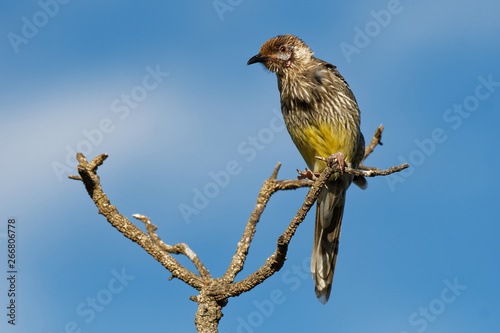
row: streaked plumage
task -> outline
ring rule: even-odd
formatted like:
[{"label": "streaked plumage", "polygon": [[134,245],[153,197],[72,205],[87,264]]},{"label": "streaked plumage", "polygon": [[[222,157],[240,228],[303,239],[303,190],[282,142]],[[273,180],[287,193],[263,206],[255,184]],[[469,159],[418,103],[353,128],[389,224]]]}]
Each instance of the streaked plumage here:
[{"label": "streaked plumage", "polygon": [[[364,155],[364,139],[360,129],[360,112],[355,98],[347,83],[334,66],[322,60],[315,58],[310,48],[300,39],[291,35],[281,35],[269,40],[262,45],[260,52],[249,60],[248,64],[260,62],[277,75],[283,117],[290,136],[310,169],[320,173],[325,167],[325,162],[317,160],[315,156],[328,157],[341,152],[348,167],[357,168]],[[334,174],[318,197],[311,267],[317,297],[323,304],[328,301],[336,262],[346,191],[354,178],[350,175]],[[366,188],[366,180],[358,177],[354,182],[362,188]]]}]

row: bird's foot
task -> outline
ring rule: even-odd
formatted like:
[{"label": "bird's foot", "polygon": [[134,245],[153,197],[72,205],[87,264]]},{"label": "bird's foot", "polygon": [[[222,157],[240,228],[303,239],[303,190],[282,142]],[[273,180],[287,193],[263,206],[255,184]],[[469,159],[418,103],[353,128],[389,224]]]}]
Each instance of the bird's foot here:
[{"label": "bird's foot", "polygon": [[329,165],[333,165],[336,162],[338,165],[340,169],[340,174],[343,175],[345,171],[346,165],[343,154],[339,152],[335,154],[333,154],[327,158],[320,157],[316,157],[316,158],[325,162]]},{"label": "bird's foot", "polygon": [[297,176],[297,179],[301,180],[303,179],[316,180],[316,179],[318,175],[307,168],[305,168],[305,171],[302,171],[297,169],[299,176]]},{"label": "bird's foot", "polygon": [[346,165],[343,154],[339,152],[335,154],[332,154],[328,159],[332,161],[332,162],[336,160],[340,169],[340,174],[343,175],[345,171]]}]

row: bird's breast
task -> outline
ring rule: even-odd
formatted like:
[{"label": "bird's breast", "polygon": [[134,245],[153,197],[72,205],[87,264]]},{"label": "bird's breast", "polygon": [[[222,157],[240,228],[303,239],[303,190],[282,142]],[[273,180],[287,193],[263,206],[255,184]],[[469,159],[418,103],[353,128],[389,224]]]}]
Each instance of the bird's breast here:
[{"label": "bird's breast", "polygon": [[285,77],[278,78],[281,101],[281,108],[286,126],[293,141],[310,169],[316,172],[322,171],[326,164],[322,161],[316,160],[316,156],[326,157],[339,152],[343,154],[346,162],[351,164],[358,143],[360,118],[357,103],[341,90],[335,88],[327,77],[323,81],[309,80],[305,77],[299,80],[295,78]]},{"label": "bird's breast", "polygon": [[316,172],[322,171],[325,166],[324,162],[316,159],[316,156],[326,157],[339,152],[343,154],[346,161],[349,165],[352,160],[355,148],[355,138],[351,132],[342,126],[319,120],[313,121],[304,121],[301,119],[294,119],[296,116],[290,115],[285,121],[289,133],[292,139],[305,161],[309,168]]}]

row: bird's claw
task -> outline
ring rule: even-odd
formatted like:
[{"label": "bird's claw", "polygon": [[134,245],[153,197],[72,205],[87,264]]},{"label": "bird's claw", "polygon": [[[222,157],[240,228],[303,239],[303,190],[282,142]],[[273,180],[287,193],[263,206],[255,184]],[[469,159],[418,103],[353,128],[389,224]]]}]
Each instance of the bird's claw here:
[{"label": "bird's claw", "polygon": [[299,176],[297,176],[298,181],[299,180],[306,179],[312,180],[314,181],[316,179],[317,175],[307,168],[305,168],[305,171],[300,171],[302,170],[297,169]]},{"label": "bird's claw", "polygon": [[343,154],[339,152],[331,155],[327,158],[316,156],[316,158],[325,162],[329,165],[334,165],[336,161],[340,169],[340,174],[343,175],[345,171],[346,165]]},{"label": "bird's claw", "polygon": [[330,160],[332,162],[336,161],[340,169],[340,174],[343,175],[345,171],[346,165],[343,154],[339,152],[335,154],[333,154],[327,159]]}]

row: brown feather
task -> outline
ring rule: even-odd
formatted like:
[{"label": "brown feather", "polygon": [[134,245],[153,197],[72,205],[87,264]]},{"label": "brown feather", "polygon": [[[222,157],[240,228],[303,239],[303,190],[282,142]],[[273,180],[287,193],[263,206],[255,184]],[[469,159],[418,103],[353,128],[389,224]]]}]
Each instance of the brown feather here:
[{"label": "brown feather", "polygon": [[318,198],[317,203],[313,249],[311,260],[311,270],[315,283],[315,292],[320,302],[324,304],[329,300],[338,252],[341,227],[345,201],[345,195],[349,180],[340,178],[334,181],[328,182]]}]

